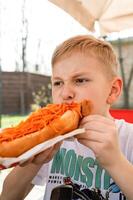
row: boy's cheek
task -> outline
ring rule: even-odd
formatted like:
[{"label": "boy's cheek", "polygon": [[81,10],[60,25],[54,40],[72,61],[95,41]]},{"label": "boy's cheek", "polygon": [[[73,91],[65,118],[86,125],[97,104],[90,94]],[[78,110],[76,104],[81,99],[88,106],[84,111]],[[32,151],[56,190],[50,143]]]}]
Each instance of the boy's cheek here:
[{"label": "boy's cheek", "polygon": [[56,96],[53,96],[52,101],[53,99],[53,103],[58,104],[62,103],[61,98]]},{"label": "boy's cheek", "polygon": [[59,98],[56,92],[52,92],[52,95],[53,103],[59,103]]}]

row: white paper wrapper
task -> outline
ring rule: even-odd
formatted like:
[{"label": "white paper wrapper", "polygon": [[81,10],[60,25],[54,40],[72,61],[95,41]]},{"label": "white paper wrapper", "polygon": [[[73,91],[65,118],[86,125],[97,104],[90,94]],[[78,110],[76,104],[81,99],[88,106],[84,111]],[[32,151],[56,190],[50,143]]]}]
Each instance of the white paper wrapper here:
[{"label": "white paper wrapper", "polygon": [[4,169],[15,166],[19,164],[21,164],[33,156],[36,155],[41,152],[50,147],[58,142],[63,140],[66,139],[72,139],[74,135],[81,134],[79,133],[84,133],[85,131],[85,129],[81,128],[83,129],[77,129],[64,135],[58,136],[54,138],[40,144],[34,147],[28,151],[18,157],[14,158],[4,158],[0,157],[0,169]]}]

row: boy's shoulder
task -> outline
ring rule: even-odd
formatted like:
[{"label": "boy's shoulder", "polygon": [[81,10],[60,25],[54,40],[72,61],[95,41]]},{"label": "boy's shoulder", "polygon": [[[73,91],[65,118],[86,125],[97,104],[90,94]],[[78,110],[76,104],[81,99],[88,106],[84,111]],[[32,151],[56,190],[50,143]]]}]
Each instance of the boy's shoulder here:
[{"label": "boy's shoulder", "polygon": [[119,140],[123,149],[125,151],[124,149],[127,148],[133,149],[133,142],[132,144],[133,138],[133,124],[125,121],[125,120],[122,119],[118,120],[116,118],[115,122],[118,130],[118,134]]},{"label": "boy's shoulder", "polygon": [[133,123],[130,123],[126,121],[123,119],[115,119],[115,121],[116,125],[129,127],[133,127]]},{"label": "boy's shoulder", "polygon": [[118,135],[121,149],[123,153],[130,162],[133,163],[133,141],[132,143],[133,139],[133,124],[129,123],[124,120],[116,120],[115,123],[116,121],[116,125],[118,128]]},{"label": "boy's shoulder", "polygon": [[115,122],[117,127],[119,131],[119,132],[123,132],[124,131],[125,132],[126,130],[126,133],[132,133],[133,135],[133,124],[128,122],[123,119],[115,119]]}]

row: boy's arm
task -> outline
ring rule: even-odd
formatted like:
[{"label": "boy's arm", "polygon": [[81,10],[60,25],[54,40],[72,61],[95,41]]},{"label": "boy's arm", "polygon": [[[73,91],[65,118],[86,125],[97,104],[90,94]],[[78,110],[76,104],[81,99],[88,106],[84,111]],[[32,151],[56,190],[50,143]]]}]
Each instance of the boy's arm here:
[{"label": "boy's arm", "polygon": [[32,188],[31,182],[36,175],[39,170],[43,164],[49,162],[53,157],[58,150],[61,144],[61,142],[58,143],[42,152],[31,159],[25,163],[21,166],[18,166],[14,168],[6,178],[3,185],[3,190],[1,195],[0,200],[23,200],[28,194]]},{"label": "boy's arm", "polygon": [[126,158],[123,154],[120,147],[118,136],[118,130],[115,123],[113,119],[107,118],[103,116],[97,115],[92,115],[85,117],[82,121],[80,125],[81,127],[85,128],[86,132],[78,135],[76,136],[79,142],[88,147],[94,152],[97,159],[100,165],[105,169],[106,169],[115,182],[121,189],[122,191],[126,196],[128,200],[133,200],[133,166]]},{"label": "boy's arm", "polygon": [[133,200],[133,165],[123,156],[125,155],[121,155],[121,158],[117,161],[119,162],[112,163],[112,165],[108,166],[106,169],[110,174],[113,179],[116,183],[121,189],[126,196],[127,199],[129,200]]},{"label": "boy's arm", "polygon": [[33,185],[31,183],[32,180],[39,170],[41,166],[40,165],[36,165],[32,163],[31,163],[29,164],[28,164],[24,167],[22,167],[18,166],[13,169],[6,178],[3,185],[3,190],[1,195],[0,200],[14,200],[16,199],[23,200],[33,187]]}]

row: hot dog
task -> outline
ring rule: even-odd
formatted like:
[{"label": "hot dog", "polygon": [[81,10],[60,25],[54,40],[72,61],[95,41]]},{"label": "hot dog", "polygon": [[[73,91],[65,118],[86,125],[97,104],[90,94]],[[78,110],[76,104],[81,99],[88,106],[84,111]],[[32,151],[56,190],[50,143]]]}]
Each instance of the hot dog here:
[{"label": "hot dog", "polygon": [[61,104],[49,104],[45,107],[41,108],[34,112],[30,114],[26,120],[21,122],[16,126],[10,128],[6,128],[1,131],[0,136],[0,157],[17,157],[35,146],[43,142],[53,138],[59,135],[62,135],[75,129],[78,128],[79,121],[83,118],[82,117],[90,114],[92,110],[92,105],[90,101],[86,100],[83,101],[79,103],[73,102],[69,104],[65,103]]}]

